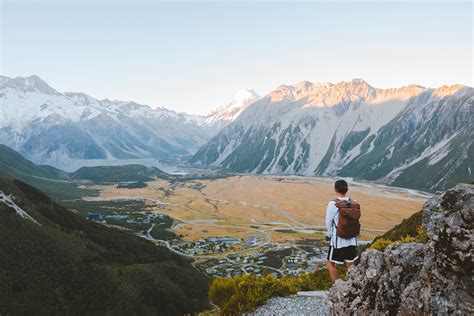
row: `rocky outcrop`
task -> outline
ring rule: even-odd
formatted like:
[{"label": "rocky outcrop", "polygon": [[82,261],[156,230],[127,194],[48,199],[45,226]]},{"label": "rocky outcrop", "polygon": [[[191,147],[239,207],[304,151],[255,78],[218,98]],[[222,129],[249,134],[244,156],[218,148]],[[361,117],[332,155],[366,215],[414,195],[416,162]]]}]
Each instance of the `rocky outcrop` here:
[{"label": "rocky outcrop", "polygon": [[333,315],[453,315],[474,315],[474,297],[472,291],[474,287],[473,264],[474,248],[474,185],[460,184],[454,188],[431,198],[423,207],[423,224],[429,237],[428,244],[413,243],[388,246],[384,252],[372,250],[363,253],[359,264],[350,270],[346,281],[338,280],[329,292],[329,304]]}]

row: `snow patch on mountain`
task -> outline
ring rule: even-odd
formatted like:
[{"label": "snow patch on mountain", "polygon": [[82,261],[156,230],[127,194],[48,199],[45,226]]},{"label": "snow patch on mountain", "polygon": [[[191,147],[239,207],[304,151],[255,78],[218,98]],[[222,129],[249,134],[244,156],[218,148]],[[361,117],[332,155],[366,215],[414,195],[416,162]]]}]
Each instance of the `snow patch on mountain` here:
[{"label": "snow patch on mountain", "polygon": [[0,190],[0,202],[4,203],[5,204],[10,208],[14,209],[17,215],[18,215],[26,219],[30,220],[39,225],[41,225],[34,218],[21,208],[13,201],[14,197],[10,194],[10,195],[5,194],[4,192]]},{"label": "snow patch on mountain", "polygon": [[428,165],[434,165],[449,154],[449,145],[450,141],[456,137],[457,132],[450,137],[443,140],[433,146],[430,146],[423,151],[419,156],[415,158],[410,161],[406,161],[403,165],[392,170],[383,180],[389,183],[399,176],[399,174],[409,167],[414,165],[424,159],[429,158]]},{"label": "snow patch on mountain", "polygon": [[206,124],[216,127],[219,129],[223,127],[229,123],[235,120],[245,109],[260,98],[260,97],[254,90],[250,89],[245,89],[236,93],[236,94],[229,103],[220,107],[213,111],[207,116],[205,120]]}]

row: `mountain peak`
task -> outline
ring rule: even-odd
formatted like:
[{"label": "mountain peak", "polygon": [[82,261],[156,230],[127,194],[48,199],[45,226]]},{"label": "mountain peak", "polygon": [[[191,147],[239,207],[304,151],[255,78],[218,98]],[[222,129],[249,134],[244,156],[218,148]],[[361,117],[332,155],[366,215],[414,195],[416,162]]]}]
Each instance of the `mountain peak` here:
[{"label": "mountain peak", "polygon": [[313,86],[313,85],[314,84],[309,81],[305,80],[300,82],[295,85],[296,88],[304,89],[308,89]]},{"label": "mountain peak", "polygon": [[308,81],[302,81],[293,85],[281,85],[275,90],[269,94],[270,100],[277,102],[287,100],[296,100],[304,98],[308,98],[315,103],[308,106],[330,106],[335,105],[344,100],[351,100],[359,98],[369,98],[374,97],[376,93],[375,89],[362,79],[357,79],[357,78],[350,81],[342,81],[335,84],[326,82],[318,83],[312,83]]},{"label": "mountain peak", "polygon": [[353,91],[362,91],[373,90],[374,88],[364,80],[359,78],[355,78],[350,81],[343,81],[339,82],[334,86],[340,89],[343,89]]},{"label": "mountain peak", "polygon": [[253,103],[261,98],[259,94],[252,89],[242,89],[236,93],[230,102],[218,108],[209,114],[206,119],[206,123],[220,127],[234,120],[249,106]]},{"label": "mountain peak", "polygon": [[456,84],[454,85],[445,85],[438,88],[433,89],[433,94],[436,96],[441,97],[453,95],[466,88],[466,86],[461,84]]},{"label": "mountain peak", "polygon": [[228,103],[226,107],[233,106],[238,106],[243,103],[247,101],[259,99],[261,97],[252,89],[242,89],[235,94],[230,103]]},{"label": "mountain peak", "polygon": [[59,93],[50,86],[43,80],[39,76],[35,75],[32,75],[27,77],[16,77],[14,78],[2,77],[0,81],[0,88],[11,88],[19,90],[26,92],[38,92],[50,95],[57,94]]},{"label": "mountain peak", "polygon": [[363,85],[370,86],[366,81],[360,78],[355,78],[351,80],[350,83],[358,85]]}]

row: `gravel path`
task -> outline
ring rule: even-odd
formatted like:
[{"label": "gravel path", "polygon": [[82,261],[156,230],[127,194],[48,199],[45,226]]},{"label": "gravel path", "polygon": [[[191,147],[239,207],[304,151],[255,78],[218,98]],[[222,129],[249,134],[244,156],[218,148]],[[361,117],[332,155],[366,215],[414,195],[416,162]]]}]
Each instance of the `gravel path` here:
[{"label": "gravel path", "polygon": [[314,316],[325,315],[329,315],[329,311],[327,305],[325,297],[316,297],[294,296],[289,297],[273,297],[264,305],[258,308],[252,315],[256,316],[279,315],[309,315]]}]

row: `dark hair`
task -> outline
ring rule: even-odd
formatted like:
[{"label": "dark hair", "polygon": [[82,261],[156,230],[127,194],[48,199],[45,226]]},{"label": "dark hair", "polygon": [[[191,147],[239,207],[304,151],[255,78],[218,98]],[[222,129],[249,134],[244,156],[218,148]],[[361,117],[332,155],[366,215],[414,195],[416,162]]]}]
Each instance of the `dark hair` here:
[{"label": "dark hair", "polygon": [[336,192],[343,194],[346,194],[348,190],[348,185],[346,181],[344,180],[337,180],[335,183],[335,188]]}]

